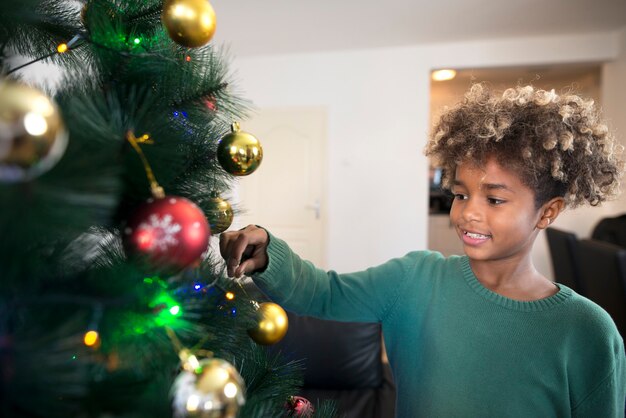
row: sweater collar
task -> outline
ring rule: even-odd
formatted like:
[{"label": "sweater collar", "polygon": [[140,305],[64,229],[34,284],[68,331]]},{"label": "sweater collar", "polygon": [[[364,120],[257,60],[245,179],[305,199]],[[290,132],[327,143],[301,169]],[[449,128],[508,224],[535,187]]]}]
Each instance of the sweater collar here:
[{"label": "sweater collar", "polygon": [[508,298],[497,293],[485,287],[477,278],[470,267],[469,258],[466,256],[459,257],[462,272],[464,277],[470,288],[482,297],[495,304],[511,310],[524,311],[540,311],[550,309],[556,306],[560,305],[571,297],[573,292],[570,288],[561,284],[557,284],[559,291],[555,294],[546,298],[532,301],[521,301]]}]

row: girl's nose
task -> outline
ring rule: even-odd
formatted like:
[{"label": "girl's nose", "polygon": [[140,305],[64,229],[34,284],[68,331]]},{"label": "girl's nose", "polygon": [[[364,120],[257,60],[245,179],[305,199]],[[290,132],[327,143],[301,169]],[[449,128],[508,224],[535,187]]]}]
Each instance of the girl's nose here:
[{"label": "girl's nose", "polygon": [[469,222],[474,222],[482,220],[482,214],[481,207],[475,199],[468,198],[464,203],[461,214],[464,221]]}]

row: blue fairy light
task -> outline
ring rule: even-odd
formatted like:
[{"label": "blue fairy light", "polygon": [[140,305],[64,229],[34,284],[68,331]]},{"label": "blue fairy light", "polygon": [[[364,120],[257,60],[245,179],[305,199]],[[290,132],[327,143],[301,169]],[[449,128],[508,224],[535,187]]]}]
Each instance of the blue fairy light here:
[{"label": "blue fairy light", "polygon": [[188,118],[188,114],[187,112],[183,110],[179,111],[180,110],[174,110],[173,112],[173,116],[177,118],[180,116],[182,116],[182,118],[186,119]]}]

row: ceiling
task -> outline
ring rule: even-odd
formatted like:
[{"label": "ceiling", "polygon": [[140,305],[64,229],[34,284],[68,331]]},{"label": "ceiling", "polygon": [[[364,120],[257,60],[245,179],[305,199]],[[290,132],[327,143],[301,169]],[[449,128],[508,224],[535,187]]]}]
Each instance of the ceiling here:
[{"label": "ceiling", "polygon": [[370,0],[210,0],[217,14],[217,30],[214,42],[228,47],[233,55],[240,56],[329,51],[412,45],[416,44],[499,38],[611,31],[626,26],[626,0],[439,0],[435,1],[403,0],[374,1]]}]

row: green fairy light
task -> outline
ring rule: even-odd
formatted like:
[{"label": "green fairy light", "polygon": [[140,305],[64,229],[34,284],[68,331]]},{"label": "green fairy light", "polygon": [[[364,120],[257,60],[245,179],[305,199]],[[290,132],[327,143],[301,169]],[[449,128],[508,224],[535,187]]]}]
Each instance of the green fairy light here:
[{"label": "green fairy light", "polygon": [[[147,293],[146,296],[150,295],[149,299],[148,307],[152,310],[152,314],[149,319],[146,318],[140,323],[136,325],[137,328],[148,329],[155,327],[169,326],[173,327],[178,320],[183,314],[182,308],[178,301],[173,298],[168,291],[168,285],[166,281],[157,276],[149,276],[143,278],[144,289]],[[138,329],[134,329],[136,333],[141,333]]]},{"label": "green fairy light", "polygon": [[146,333],[146,329],[140,326],[135,326],[133,329],[136,334],[144,334]]},{"label": "green fairy light", "polygon": [[171,297],[166,291],[161,291],[149,305],[149,307],[155,310],[156,316],[154,319],[154,323],[158,326],[170,326],[177,321],[177,317],[182,316],[182,310],[178,302]]},{"label": "green fairy light", "polygon": [[133,41],[135,45],[137,45],[141,43],[141,39],[137,37],[133,39]]},{"label": "green fairy light", "polygon": [[155,284],[159,286],[165,290],[168,286],[166,282],[158,277],[159,276],[154,276],[152,277],[145,277],[143,280],[144,284],[151,285]]}]

